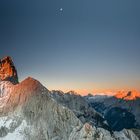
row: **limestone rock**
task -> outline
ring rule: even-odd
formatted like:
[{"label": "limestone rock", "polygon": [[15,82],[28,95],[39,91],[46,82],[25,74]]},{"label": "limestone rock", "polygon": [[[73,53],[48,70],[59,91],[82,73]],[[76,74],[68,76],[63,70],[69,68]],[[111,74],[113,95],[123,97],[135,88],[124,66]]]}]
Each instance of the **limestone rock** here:
[{"label": "limestone rock", "polygon": [[13,83],[13,84],[17,84],[18,82],[18,77],[16,69],[12,60],[11,57],[7,56],[8,57],[4,57],[4,58],[0,60],[0,80],[3,81],[9,81]]}]

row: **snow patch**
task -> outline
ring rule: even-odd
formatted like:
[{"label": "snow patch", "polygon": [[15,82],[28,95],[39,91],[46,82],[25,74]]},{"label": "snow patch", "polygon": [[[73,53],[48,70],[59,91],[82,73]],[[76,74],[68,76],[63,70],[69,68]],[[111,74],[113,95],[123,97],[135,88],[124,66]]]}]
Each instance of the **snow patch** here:
[{"label": "snow patch", "polygon": [[[9,133],[4,137],[1,138],[1,140],[25,140],[24,131],[27,126],[27,124],[25,120],[23,120],[20,126],[18,128],[17,127],[13,133]],[[7,121],[9,122],[6,121],[6,125],[4,126],[9,126],[11,122],[11,120]],[[2,122],[0,119],[0,124],[3,125],[1,124],[5,124],[5,119],[7,118],[4,118]]]}]

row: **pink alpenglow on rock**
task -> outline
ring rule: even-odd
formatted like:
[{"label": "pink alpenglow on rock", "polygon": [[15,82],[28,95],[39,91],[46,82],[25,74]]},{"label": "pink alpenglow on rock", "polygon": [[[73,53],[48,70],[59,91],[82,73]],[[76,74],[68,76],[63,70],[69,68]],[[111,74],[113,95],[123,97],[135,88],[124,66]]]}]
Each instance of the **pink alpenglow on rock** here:
[{"label": "pink alpenglow on rock", "polygon": [[3,59],[0,59],[0,81],[9,81],[14,84],[17,84],[18,82],[18,78],[17,71],[11,58],[12,57],[6,56],[8,57],[4,57]]}]

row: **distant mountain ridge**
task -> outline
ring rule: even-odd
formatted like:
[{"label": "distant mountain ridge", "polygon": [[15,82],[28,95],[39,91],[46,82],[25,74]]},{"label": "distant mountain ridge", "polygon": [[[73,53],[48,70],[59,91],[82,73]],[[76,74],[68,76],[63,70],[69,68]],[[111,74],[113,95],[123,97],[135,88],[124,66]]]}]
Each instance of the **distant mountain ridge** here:
[{"label": "distant mountain ridge", "polygon": [[[121,130],[124,128],[140,128],[140,109],[139,111],[140,105],[140,99],[138,96],[134,96],[140,93],[132,91],[134,92],[127,91],[129,92],[120,91],[122,92],[118,92],[115,96],[86,96],[84,97],[87,101],[96,111],[101,113],[108,121],[109,123],[112,118],[112,124],[110,122],[110,126],[112,125],[113,129],[116,130]],[[121,125],[118,124],[121,123]],[[112,117],[111,115],[112,113]],[[115,124],[115,128],[114,126]]]},{"label": "distant mountain ridge", "polygon": [[116,98],[126,100],[137,100],[135,99],[140,98],[140,92],[139,92],[135,90],[130,90],[132,91],[118,91],[116,95],[115,96]]}]

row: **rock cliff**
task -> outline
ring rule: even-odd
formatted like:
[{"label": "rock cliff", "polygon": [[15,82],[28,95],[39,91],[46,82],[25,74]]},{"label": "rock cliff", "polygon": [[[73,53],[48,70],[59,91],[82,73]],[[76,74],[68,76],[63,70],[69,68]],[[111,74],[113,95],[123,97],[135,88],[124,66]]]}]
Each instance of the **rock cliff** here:
[{"label": "rock cliff", "polygon": [[18,82],[18,77],[16,69],[12,60],[11,57],[7,56],[7,57],[2,58],[4,59],[0,59],[0,80],[3,81],[9,81],[13,83],[13,84],[17,84]]}]

